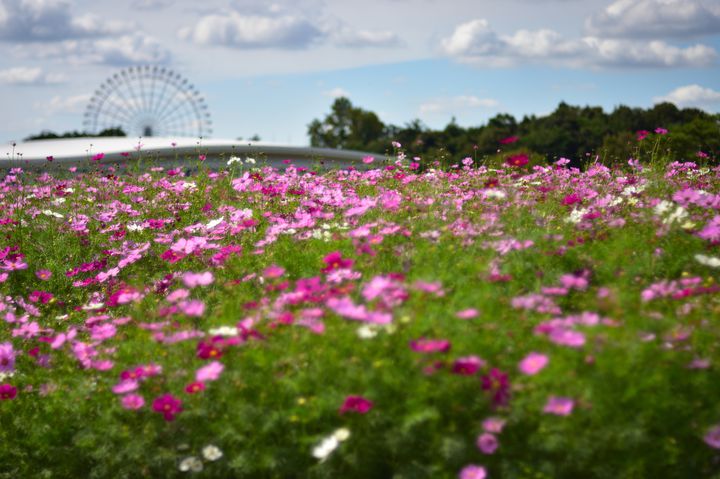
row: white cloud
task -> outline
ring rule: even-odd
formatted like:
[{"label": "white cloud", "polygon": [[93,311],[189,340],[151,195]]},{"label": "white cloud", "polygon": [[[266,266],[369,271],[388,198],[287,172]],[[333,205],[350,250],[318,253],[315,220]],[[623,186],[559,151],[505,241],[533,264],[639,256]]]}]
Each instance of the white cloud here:
[{"label": "white cloud", "polygon": [[219,45],[242,49],[260,49],[267,48],[290,49],[302,49],[314,44],[323,43],[345,48],[394,47],[402,45],[401,39],[395,31],[387,30],[357,29],[349,26],[339,19],[315,12],[311,15],[296,6],[284,6],[277,4],[265,5],[257,4],[251,5],[243,4],[233,10],[220,14],[214,13],[203,16],[192,26],[183,28],[178,33],[179,37],[193,42],[199,45]]},{"label": "white cloud", "polygon": [[15,42],[49,42],[75,38],[95,37],[118,34],[132,27],[132,23],[116,21],[106,21],[97,16],[89,14],[74,17],[70,9],[70,3],[57,0],[0,0],[0,40]]},{"label": "white cloud", "polygon": [[704,109],[710,111],[717,111],[720,106],[720,92],[696,84],[692,84],[677,88],[664,96],[653,98],[654,103],[668,102],[673,103],[679,107],[694,107]]},{"label": "white cloud", "polygon": [[332,42],[336,45],[343,47],[357,48],[372,47],[390,47],[399,46],[403,43],[400,38],[396,33],[391,31],[369,30],[357,30],[347,27],[342,27],[332,33]]},{"label": "white cloud", "polygon": [[349,92],[344,89],[340,87],[337,87],[330,90],[324,92],[323,91],[324,95],[334,98],[344,97],[349,98],[350,94]]},{"label": "white cloud", "polygon": [[687,47],[677,47],[661,41],[644,41],[620,39],[600,39],[596,37],[588,37],[581,39],[565,39],[557,32],[547,29],[533,31],[527,30],[520,30],[511,35],[499,35],[492,30],[485,19],[477,19],[457,26],[451,36],[441,40],[441,48],[444,53],[462,62],[471,63],[485,66],[504,67],[532,62],[574,67],[696,67],[712,65],[716,60],[718,54],[713,48],[700,44]]},{"label": "white cloud", "polygon": [[716,4],[711,7],[699,0],[617,0],[611,4],[603,11],[587,19],[585,24],[587,32],[594,36],[609,37],[665,39],[669,37],[689,37],[720,33],[720,7]]},{"label": "white cloud", "polygon": [[26,67],[16,67],[11,69],[0,70],[0,83],[14,85],[42,85],[62,83],[66,80],[65,76],[61,74],[46,73],[39,67],[30,68]]},{"label": "white cloud", "polygon": [[268,48],[305,48],[324,34],[308,20],[302,17],[289,14],[277,16],[270,16],[255,14],[246,15],[233,11],[226,15],[219,15],[213,14],[202,17],[194,27],[186,27],[179,32],[180,37],[201,45],[221,45],[247,49]]},{"label": "white cloud", "polygon": [[132,4],[134,8],[141,10],[160,10],[168,7],[172,4],[172,0],[134,0]]},{"label": "white cloud", "polygon": [[589,37],[583,40],[593,55],[595,64],[608,66],[651,67],[681,67],[685,66],[694,67],[708,66],[714,63],[717,57],[717,53],[713,48],[699,44],[683,48],[670,45],[662,41],[640,42],[618,39],[601,40],[597,38]]},{"label": "white cloud", "polygon": [[491,109],[499,107],[499,102],[493,99],[481,98],[471,95],[438,98],[431,100],[420,105],[419,110],[420,114],[425,115],[448,113],[456,113],[459,111],[473,109]]},{"label": "white cloud", "polygon": [[85,110],[85,108],[91,96],[90,94],[80,94],[82,95],[68,96],[55,96],[47,102],[35,102],[35,108],[43,111],[47,113],[79,113]]},{"label": "white cloud", "polygon": [[168,63],[172,56],[169,50],[165,48],[154,38],[141,33],[135,33],[113,38],[103,38],[95,40],[66,40],[62,42],[42,46],[34,45],[17,46],[14,51],[16,55],[24,57],[41,58],[61,58],[72,64],[101,64],[117,66],[124,66],[138,64],[161,64]]}]

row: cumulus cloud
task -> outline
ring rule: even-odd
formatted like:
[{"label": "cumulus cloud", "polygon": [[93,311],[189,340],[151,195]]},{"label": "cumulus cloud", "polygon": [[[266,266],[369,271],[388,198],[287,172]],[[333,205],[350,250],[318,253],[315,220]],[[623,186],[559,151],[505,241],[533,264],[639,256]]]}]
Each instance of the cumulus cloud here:
[{"label": "cumulus cloud", "polygon": [[308,20],[302,17],[290,14],[277,16],[268,16],[256,14],[245,15],[233,10],[227,15],[219,15],[213,14],[202,17],[194,27],[186,27],[180,31],[180,37],[201,45],[220,45],[251,49],[256,48],[305,48],[313,42],[323,36],[322,32]]},{"label": "cumulus cloud", "polygon": [[17,46],[13,52],[18,56],[36,58],[62,58],[66,61],[73,64],[101,64],[115,66],[125,66],[139,64],[165,64],[169,62],[172,56],[169,50],[164,47],[153,37],[140,33],[136,33],[118,37],[93,40],[68,40],[40,47],[32,45]]},{"label": "cumulus cloud", "polygon": [[692,84],[677,88],[664,96],[652,98],[655,103],[668,102],[673,103],[679,107],[694,107],[716,112],[720,107],[720,92],[696,84]]},{"label": "cumulus cloud", "polygon": [[496,108],[500,105],[497,100],[485,98],[481,98],[471,95],[465,95],[461,96],[447,97],[434,99],[420,105],[419,110],[420,114],[426,115],[428,114],[453,113],[463,110],[476,109],[491,109]]},{"label": "cumulus cloud", "polygon": [[720,34],[720,6],[716,4],[712,6],[699,0],[617,0],[609,5],[605,10],[587,19],[585,26],[587,31],[590,35],[603,37],[638,38],[644,38],[665,39],[671,37],[691,37],[709,34]]},{"label": "cumulus cloud", "polygon": [[257,5],[238,8],[222,14],[213,13],[201,17],[194,26],[186,27],[179,31],[179,37],[200,45],[217,45],[243,49],[260,49],[267,48],[290,49],[301,49],[321,43],[350,48],[381,47],[393,47],[403,44],[400,38],[394,31],[384,30],[355,29],[336,19],[313,15],[312,17],[297,9],[291,9],[275,4],[268,6]]},{"label": "cumulus cloud", "polygon": [[625,39],[602,39],[595,37],[588,37],[580,39],[567,39],[557,32],[548,29],[534,30],[520,30],[511,35],[501,35],[493,31],[485,19],[477,19],[459,25],[449,37],[442,39],[441,48],[444,53],[462,62],[488,66],[502,67],[531,62],[576,67],[698,67],[711,65],[716,61],[717,53],[713,48],[701,44],[685,47],[677,47],[661,41],[644,41]]},{"label": "cumulus cloud", "polygon": [[117,34],[133,26],[129,23],[116,21],[106,21],[94,15],[88,14],[73,16],[68,2],[57,0],[0,0],[0,40],[15,42],[50,42],[71,39],[103,36]]},{"label": "cumulus cloud", "polygon": [[46,73],[39,67],[30,68],[26,67],[16,67],[11,69],[0,70],[0,84],[19,85],[44,85],[61,83],[65,81],[65,76],[61,74]]}]

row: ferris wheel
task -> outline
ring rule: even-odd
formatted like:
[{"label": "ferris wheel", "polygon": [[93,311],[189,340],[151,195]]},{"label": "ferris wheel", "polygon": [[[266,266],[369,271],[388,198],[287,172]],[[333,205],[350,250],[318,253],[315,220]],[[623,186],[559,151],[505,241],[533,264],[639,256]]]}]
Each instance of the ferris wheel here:
[{"label": "ferris wheel", "polygon": [[114,74],[102,83],[91,98],[84,114],[84,128],[95,135],[105,129],[120,128],[129,136],[140,136],[207,137],[212,133],[210,115],[204,100],[196,88],[180,75],[165,67],[153,66],[137,66],[124,69]]}]

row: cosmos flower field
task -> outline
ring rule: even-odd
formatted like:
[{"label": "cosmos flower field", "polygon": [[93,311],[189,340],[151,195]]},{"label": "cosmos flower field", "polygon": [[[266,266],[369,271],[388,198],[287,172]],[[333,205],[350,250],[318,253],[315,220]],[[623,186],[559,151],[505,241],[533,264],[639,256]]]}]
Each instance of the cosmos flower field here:
[{"label": "cosmos flower field", "polygon": [[462,157],[448,168],[400,154],[389,158],[367,158],[363,168],[317,172],[287,164],[281,169],[236,160],[216,172],[203,167],[191,174],[158,165],[142,170],[93,162],[88,171],[72,173],[50,162],[43,171],[6,170],[0,188],[0,478],[39,477],[437,478],[720,477],[720,386],[719,367],[720,168],[687,162],[634,160],[610,167],[595,161],[580,171],[564,159],[542,166],[519,154],[491,164]]}]

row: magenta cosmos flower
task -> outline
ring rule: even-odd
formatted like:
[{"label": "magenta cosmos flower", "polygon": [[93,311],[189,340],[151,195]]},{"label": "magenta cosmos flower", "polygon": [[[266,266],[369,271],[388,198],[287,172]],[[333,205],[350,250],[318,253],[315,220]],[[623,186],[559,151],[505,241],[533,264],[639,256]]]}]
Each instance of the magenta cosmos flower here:
[{"label": "magenta cosmos flower", "polygon": [[348,395],[345,399],[342,405],[339,410],[339,414],[343,414],[347,412],[353,412],[361,414],[365,414],[369,412],[373,407],[373,402],[361,396],[355,395]]},{"label": "magenta cosmos flower", "polygon": [[469,356],[463,357],[456,359],[453,365],[452,370],[453,373],[463,375],[474,375],[481,368],[485,366],[485,361],[478,357],[473,355],[474,356]]},{"label": "magenta cosmos flower", "polygon": [[450,350],[451,344],[448,340],[438,339],[429,339],[421,338],[410,342],[410,346],[412,350],[416,352],[423,353],[446,352]]},{"label": "magenta cosmos flower", "polygon": [[17,394],[17,388],[9,384],[0,384],[0,400],[11,400],[15,398]]},{"label": "magenta cosmos flower", "polygon": [[153,411],[163,414],[164,419],[167,421],[173,421],[177,415],[182,411],[182,401],[171,394],[164,394],[154,399],[152,406]]},{"label": "magenta cosmos flower", "polygon": [[520,167],[528,164],[529,160],[529,156],[526,154],[519,154],[513,155],[508,157],[505,162],[509,166],[516,167]]},{"label": "magenta cosmos flower", "polygon": [[490,393],[492,400],[494,406],[502,406],[507,404],[510,396],[509,390],[510,386],[509,384],[508,375],[496,368],[492,368],[488,374],[482,376],[481,381],[482,389]]},{"label": "magenta cosmos flower", "polygon": [[323,258],[323,262],[325,263],[326,267],[321,270],[322,272],[327,273],[336,269],[344,269],[351,268],[354,262],[350,259],[346,259],[342,258],[342,254],[338,250],[330,253]]}]

